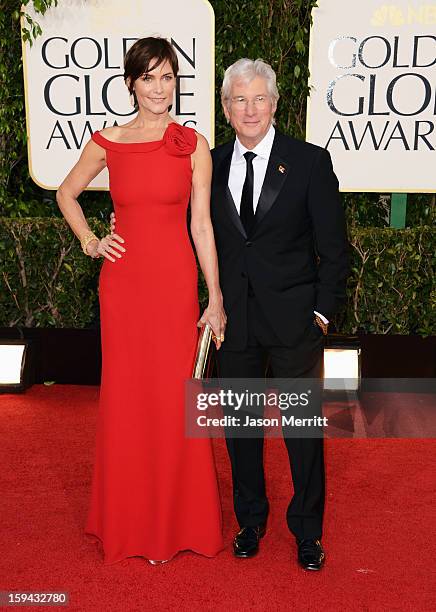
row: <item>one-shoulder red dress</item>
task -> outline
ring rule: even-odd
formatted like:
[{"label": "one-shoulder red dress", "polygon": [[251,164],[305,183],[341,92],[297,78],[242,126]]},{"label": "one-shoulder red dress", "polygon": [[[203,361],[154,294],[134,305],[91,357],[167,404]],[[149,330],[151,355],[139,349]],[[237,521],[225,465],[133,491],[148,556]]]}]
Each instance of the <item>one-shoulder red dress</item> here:
[{"label": "one-shoulder red dress", "polygon": [[191,191],[192,172],[190,155],[195,151],[197,140],[195,130],[170,122],[161,141],[137,143],[114,143],[95,131],[92,140],[105,149],[110,181],[110,190],[116,214],[116,233],[125,239],[126,252],[113,263],[105,259],[100,275],[99,289],[102,348],[102,372],[96,442],[96,451],[90,505],[85,531],[97,537],[102,543],[105,564],[111,564],[131,556],[139,556],[155,560],[168,560],[180,551],[189,550],[208,556],[215,556],[223,547],[220,503],[211,440],[185,437],[184,381],[191,376],[196,349],[199,313],[196,263],[187,228],[187,208]]}]

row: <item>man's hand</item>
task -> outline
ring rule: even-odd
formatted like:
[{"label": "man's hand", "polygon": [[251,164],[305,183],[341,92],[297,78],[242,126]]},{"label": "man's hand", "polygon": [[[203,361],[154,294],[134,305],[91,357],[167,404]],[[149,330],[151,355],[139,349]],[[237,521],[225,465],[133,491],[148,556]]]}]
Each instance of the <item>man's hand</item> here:
[{"label": "man's hand", "polygon": [[317,312],[314,321],[322,331],[323,335],[327,335],[328,333],[328,323],[325,322]]}]

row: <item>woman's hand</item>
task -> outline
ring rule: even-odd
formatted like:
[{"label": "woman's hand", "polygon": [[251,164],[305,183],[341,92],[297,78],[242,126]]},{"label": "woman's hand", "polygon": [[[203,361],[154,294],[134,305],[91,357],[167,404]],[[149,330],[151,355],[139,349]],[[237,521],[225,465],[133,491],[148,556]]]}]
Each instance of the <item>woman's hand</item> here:
[{"label": "woman's hand", "polygon": [[[86,248],[87,252],[91,257],[96,258],[102,256],[115,263],[116,259],[122,257],[120,251],[125,253],[126,249],[120,244],[125,242],[118,234],[111,234],[106,236],[97,242],[94,240],[88,244]],[[113,254],[116,257],[112,257]]]},{"label": "woman's hand", "polygon": [[115,232],[115,228],[116,222],[115,213],[113,212],[111,212],[110,217],[110,231],[112,236]]},{"label": "woman's hand", "polygon": [[198,327],[202,327],[208,323],[212,330],[212,337],[218,351],[225,337],[225,329],[227,321],[227,318],[223,307],[222,298],[212,302],[210,301],[202,316],[197,324]]}]

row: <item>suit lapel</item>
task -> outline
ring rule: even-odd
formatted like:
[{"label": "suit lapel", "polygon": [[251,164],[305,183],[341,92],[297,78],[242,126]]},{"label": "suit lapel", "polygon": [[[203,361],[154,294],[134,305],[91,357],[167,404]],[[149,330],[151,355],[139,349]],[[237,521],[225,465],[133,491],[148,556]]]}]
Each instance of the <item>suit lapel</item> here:
[{"label": "suit lapel", "polygon": [[291,170],[287,152],[282,145],[282,135],[276,131],[275,137],[268,164],[261,192],[255,214],[253,232],[258,225],[274,204]]},{"label": "suit lapel", "polygon": [[219,199],[222,200],[225,208],[232,221],[238,230],[246,238],[247,236],[239,215],[229,188],[228,184],[231,160],[233,153],[233,146],[231,146],[230,150],[222,160],[218,168],[216,176],[216,182],[219,192]]},{"label": "suit lapel", "polygon": [[[288,176],[292,170],[291,157],[288,140],[281,133],[276,130],[275,136],[265,176],[254,219],[254,224],[251,233],[255,231],[259,224],[272,207],[276,200]],[[230,166],[233,153],[234,143],[234,139],[229,145],[229,149],[219,164],[216,173],[216,184],[218,188],[219,201],[223,202],[224,207],[235,226],[242,235],[247,239],[247,235],[243,226],[228,185]]]}]

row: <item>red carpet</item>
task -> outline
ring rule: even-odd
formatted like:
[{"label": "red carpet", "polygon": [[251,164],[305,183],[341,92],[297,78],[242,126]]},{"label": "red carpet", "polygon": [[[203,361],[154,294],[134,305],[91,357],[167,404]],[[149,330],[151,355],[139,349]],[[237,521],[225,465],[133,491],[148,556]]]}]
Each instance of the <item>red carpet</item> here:
[{"label": "red carpet", "polygon": [[226,549],[212,561],[190,553],[180,554],[167,565],[152,567],[141,558],[132,558],[112,566],[102,566],[99,547],[83,534],[89,492],[94,443],[98,387],[36,386],[22,396],[0,396],[1,522],[0,591],[42,591],[67,590],[70,595],[69,610],[91,611],[208,610],[336,610],[419,610],[436,610],[432,575],[435,563],[435,470],[435,443],[431,440],[336,439],[326,441],[327,497],[324,544],[328,560],[322,572],[306,573],[296,565],[295,544],[285,527],[285,510],[288,502],[290,477],[283,441],[269,438],[266,445],[266,469],[271,508],[269,529],[257,558],[239,561],[232,557],[230,545],[236,526],[231,507],[229,466],[223,440],[214,440],[223,503]]}]

